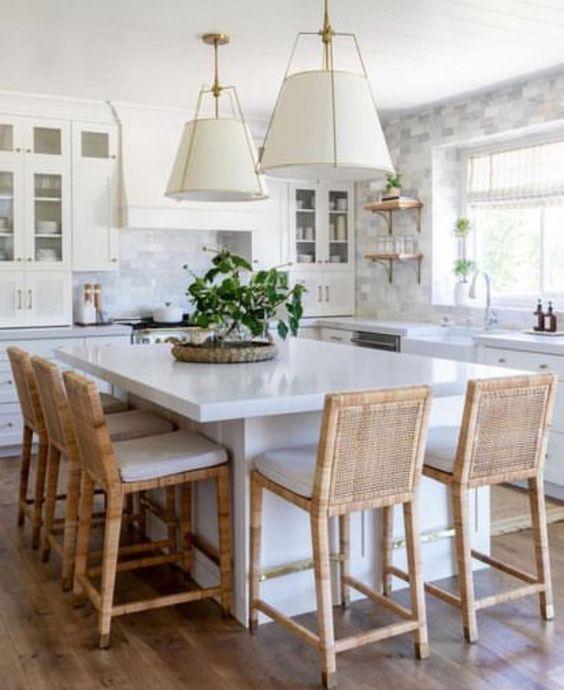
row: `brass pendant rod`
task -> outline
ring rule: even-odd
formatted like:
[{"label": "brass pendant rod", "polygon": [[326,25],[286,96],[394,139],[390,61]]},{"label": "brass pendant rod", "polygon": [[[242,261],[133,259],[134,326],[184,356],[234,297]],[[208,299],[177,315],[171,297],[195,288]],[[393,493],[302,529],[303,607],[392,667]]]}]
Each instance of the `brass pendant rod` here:
[{"label": "brass pendant rod", "polygon": [[212,91],[214,96],[215,102],[215,118],[218,119],[219,117],[219,97],[221,93],[221,88],[219,83],[218,68],[218,41],[217,38],[214,42],[214,82]]},{"label": "brass pendant rod", "polygon": [[324,8],[323,27],[319,34],[321,37],[324,45],[323,58],[323,69],[328,70],[333,70],[332,50],[331,49],[334,32],[330,22],[328,4],[328,0],[324,0]]}]

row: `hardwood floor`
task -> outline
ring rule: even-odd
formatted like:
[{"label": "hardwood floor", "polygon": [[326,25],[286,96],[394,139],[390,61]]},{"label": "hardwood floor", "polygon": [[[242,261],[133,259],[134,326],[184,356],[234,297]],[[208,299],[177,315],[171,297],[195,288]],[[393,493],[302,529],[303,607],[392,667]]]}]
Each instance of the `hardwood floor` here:
[{"label": "hardwood floor", "polygon": [[[318,670],[313,651],[273,624],[263,625],[253,638],[235,622],[222,620],[219,607],[211,602],[200,602],[169,609],[141,613],[116,619],[112,629],[112,647],[105,651],[98,650],[95,617],[90,606],[73,610],[70,595],[62,593],[59,582],[54,580],[55,564],[43,564],[30,548],[30,533],[16,528],[17,461],[0,459],[0,690],[83,690],[115,688],[122,690],[303,690],[318,687]],[[549,624],[541,622],[536,598],[523,599],[479,613],[480,642],[473,646],[463,642],[459,615],[447,605],[427,596],[431,658],[418,662],[413,659],[411,635],[371,645],[337,656],[340,690],[396,689],[401,690],[503,689],[564,689],[564,522],[549,526],[556,604],[556,620]],[[123,601],[154,588],[164,593],[181,584],[181,574],[165,566],[139,576],[121,575],[118,596]],[[338,635],[369,628],[393,619],[366,602],[354,603],[346,615],[335,609]],[[532,567],[533,555],[529,530],[494,539],[494,554],[523,567]],[[488,591],[508,581],[486,571],[477,577],[479,591]],[[316,618],[304,615],[300,621],[313,628]],[[405,604],[408,597],[398,596]]]}]

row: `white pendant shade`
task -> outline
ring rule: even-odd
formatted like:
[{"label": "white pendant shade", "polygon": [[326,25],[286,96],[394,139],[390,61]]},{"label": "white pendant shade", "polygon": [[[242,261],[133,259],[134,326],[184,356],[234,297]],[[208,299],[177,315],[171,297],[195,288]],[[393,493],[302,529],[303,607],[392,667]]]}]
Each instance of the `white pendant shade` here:
[{"label": "white pendant shade", "polygon": [[214,119],[195,119],[186,123],[165,196],[180,200],[213,201],[249,201],[267,198],[267,193],[263,178],[257,171],[257,153],[249,131],[242,120],[222,118]]},{"label": "white pendant shade", "polygon": [[295,73],[285,78],[265,142],[261,164],[262,171],[271,176],[297,179],[344,180],[360,180],[374,178],[377,173],[393,173],[394,169],[367,79],[363,74],[341,71],[320,70]]}]

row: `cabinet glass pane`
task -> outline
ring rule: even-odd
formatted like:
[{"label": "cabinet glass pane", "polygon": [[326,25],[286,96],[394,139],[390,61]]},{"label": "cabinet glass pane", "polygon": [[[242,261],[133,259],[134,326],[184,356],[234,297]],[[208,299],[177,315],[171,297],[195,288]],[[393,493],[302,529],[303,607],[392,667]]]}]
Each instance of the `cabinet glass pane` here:
[{"label": "cabinet glass pane", "polygon": [[35,221],[35,254],[34,258],[36,262],[58,262],[62,260],[62,180],[61,175],[49,174],[34,174],[34,189],[35,197],[34,201]]},{"label": "cabinet glass pane", "polygon": [[102,158],[106,159],[110,157],[109,148],[109,133],[84,131],[81,134],[81,153],[82,157],[93,158]]},{"label": "cabinet glass pane", "polygon": [[349,236],[348,217],[348,192],[344,191],[329,191],[329,261],[332,263],[348,263],[348,240]]},{"label": "cabinet glass pane", "polygon": [[54,128],[34,127],[33,131],[34,135],[34,153],[52,155],[61,155],[61,130]]},{"label": "cabinet glass pane", "polygon": [[316,194],[315,190],[307,189],[297,189],[295,195],[296,217],[295,221],[296,233],[296,257],[297,263],[314,263],[316,259]]},{"label": "cabinet glass pane", "polygon": [[13,151],[13,126],[8,124],[0,124],[0,151]]},{"label": "cabinet glass pane", "polygon": [[13,173],[8,171],[0,171],[0,262],[9,261],[14,261],[14,229],[13,225],[14,179]]}]

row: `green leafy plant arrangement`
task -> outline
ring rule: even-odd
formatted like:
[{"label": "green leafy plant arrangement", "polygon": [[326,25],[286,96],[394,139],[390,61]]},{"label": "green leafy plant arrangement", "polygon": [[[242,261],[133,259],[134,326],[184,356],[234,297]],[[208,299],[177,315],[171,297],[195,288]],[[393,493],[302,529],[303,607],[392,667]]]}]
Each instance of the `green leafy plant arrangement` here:
[{"label": "green leafy plant arrangement", "polygon": [[463,258],[455,260],[453,270],[454,275],[462,282],[466,283],[468,279],[475,269],[475,262],[470,260]]},{"label": "green leafy plant arrangement", "polygon": [[394,188],[401,188],[403,175],[398,172],[393,174],[388,174],[386,177],[386,191],[389,191]]},{"label": "green leafy plant arrangement", "polygon": [[471,227],[471,223],[470,219],[464,217],[460,217],[456,222],[453,230],[454,234],[457,238],[466,238],[470,231]]},{"label": "green leafy plant arrangement", "polygon": [[271,319],[278,318],[277,332],[284,340],[289,333],[296,336],[303,313],[302,298],[305,288],[301,283],[289,288],[286,274],[278,267],[255,271],[247,260],[225,249],[214,250],[211,268],[199,278],[187,267],[194,279],[187,289],[187,294],[193,301],[195,310],[191,317],[195,325],[203,329],[213,328],[217,344],[236,341],[240,343],[262,338],[268,339],[268,324]]}]

